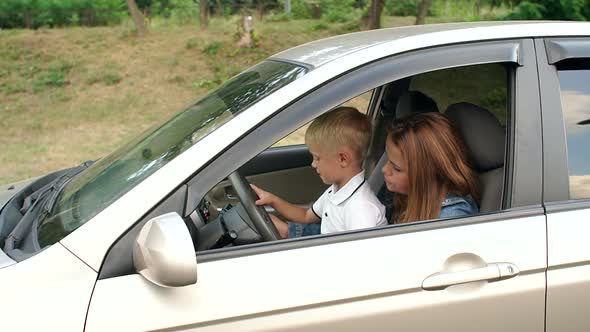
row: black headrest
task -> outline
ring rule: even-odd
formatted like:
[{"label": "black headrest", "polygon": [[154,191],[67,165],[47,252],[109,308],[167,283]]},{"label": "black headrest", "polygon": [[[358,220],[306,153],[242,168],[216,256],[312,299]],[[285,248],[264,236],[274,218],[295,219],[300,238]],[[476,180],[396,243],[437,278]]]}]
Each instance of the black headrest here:
[{"label": "black headrest", "polygon": [[439,112],[436,102],[432,99],[423,93],[418,91],[407,91],[402,94],[398,100],[396,108],[396,118],[399,119],[409,115],[418,113]]},{"label": "black headrest", "polygon": [[390,83],[386,86],[382,97],[380,111],[383,116],[387,118],[394,117],[395,113],[396,106],[400,95],[407,91],[410,84],[410,77],[402,79]]},{"label": "black headrest", "polygon": [[470,157],[476,168],[479,172],[484,172],[501,167],[504,163],[506,134],[504,129],[498,120],[492,113],[485,109],[476,105],[464,102],[449,105],[444,115],[449,119],[459,132],[463,139],[469,151]]}]

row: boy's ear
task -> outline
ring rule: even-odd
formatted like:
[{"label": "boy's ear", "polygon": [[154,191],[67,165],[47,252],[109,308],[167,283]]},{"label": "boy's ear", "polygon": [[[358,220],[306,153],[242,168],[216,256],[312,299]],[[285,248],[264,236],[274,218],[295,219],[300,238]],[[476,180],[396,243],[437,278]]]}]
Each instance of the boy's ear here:
[{"label": "boy's ear", "polygon": [[341,167],[348,167],[352,162],[352,153],[346,149],[345,149],[338,151],[338,157]]}]

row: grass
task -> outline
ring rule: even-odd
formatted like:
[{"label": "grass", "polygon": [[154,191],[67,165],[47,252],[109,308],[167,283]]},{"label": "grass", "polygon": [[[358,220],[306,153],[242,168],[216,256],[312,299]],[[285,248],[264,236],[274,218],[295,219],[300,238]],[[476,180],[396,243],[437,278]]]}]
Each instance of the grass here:
[{"label": "grass", "polygon": [[[182,109],[229,78],[269,56],[287,48],[321,38],[358,30],[358,22],[331,23],[319,20],[279,20],[255,22],[256,48],[236,48],[236,29],[239,17],[222,19],[212,18],[208,30],[201,30],[195,24],[181,26],[155,21],[146,37],[138,38],[128,22],[113,27],[77,28],[26,30],[0,30],[0,147],[0,183],[13,182],[102,157],[121,144]],[[381,24],[385,27],[412,25],[415,17],[384,17]],[[443,20],[429,18],[430,22],[439,22]]]},{"label": "grass", "polygon": [[257,37],[257,48],[239,49],[234,47],[237,18],[223,20],[213,18],[206,32],[193,25],[160,25],[143,38],[138,38],[128,24],[112,27],[23,30],[0,30],[0,147],[0,183],[8,183],[78,164],[83,161],[102,157],[124,142],[187,106],[211,89],[242,70],[283,49],[337,33],[332,30],[311,31],[309,27],[318,21],[272,22],[258,22],[255,26]]}]

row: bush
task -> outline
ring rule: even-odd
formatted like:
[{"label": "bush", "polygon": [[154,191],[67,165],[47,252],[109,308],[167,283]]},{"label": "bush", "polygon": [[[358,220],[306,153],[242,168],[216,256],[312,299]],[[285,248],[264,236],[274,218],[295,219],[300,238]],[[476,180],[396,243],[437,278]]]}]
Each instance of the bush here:
[{"label": "bush", "polygon": [[590,0],[533,0],[529,1],[523,1],[515,8],[513,12],[503,17],[504,19],[519,20],[537,20],[541,19],[556,20],[576,20],[578,21],[590,19]]},{"label": "bush", "polygon": [[0,28],[22,28],[26,27],[35,28],[46,26],[52,27],[59,26],[80,25],[101,25],[119,23],[122,16],[127,16],[126,6],[125,2],[120,0],[2,0],[0,3]]},{"label": "bush", "polygon": [[419,0],[400,0],[396,1],[387,1],[385,4],[384,13],[390,16],[416,16],[418,12]]},{"label": "bush", "polygon": [[341,23],[348,22],[350,19],[350,14],[343,11],[335,10],[330,10],[327,14],[323,15],[326,21],[333,23],[337,22]]},{"label": "bush", "polygon": [[191,0],[171,0],[169,3],[169,16],[172,22],[176,24],[182,25],[187,24],[193,22],[198,22],[199,18],[199,7]]},{"label": "bush", "polygon": [[216,55],[220,51],[222,47],[222,43],[217,41],[215,41],[207,44],[203,50],[203,53],[210,55]]},{"label": "bush", "polygon": [[321,7],[322,11],[322,16],[326,21],[334,23],[334,22],[338,22],[342,23],[360,19],[362,13],[362,9],[355,8],[358,1],[354,0],[319,0],[318,2]]},{"label": "bush", "polygon": [[282,12],[274,14],[270,21],[287,21],[291,19],[307,19],[311,18],[311,14],[308,7],[306,0],[291,0],[291,11],[288,15],[281,9],[284,8],[285,0],[279,0],[279,6]]},{"label": "bush", "polygon": [[314,31],[324,30],[328,29],[328,25],[326,23],[320,22],[319,23],[315,23],[311,25],[311,30]]},{"label": "bush", "polygon": [[296,19],[307,19],[311,18],[311,14],[307,5],[305,1],[301,0],[292,0],[291,3],[291,15]]},{"label": "bush", "polygon": [[511,20],[538,20],[543,19],[546,10],[544,6],[539,4],[531,3],[527,1],[523,1],[525,2],[520,3],[518,7],[511,13],[505,16],[504,19]]}]

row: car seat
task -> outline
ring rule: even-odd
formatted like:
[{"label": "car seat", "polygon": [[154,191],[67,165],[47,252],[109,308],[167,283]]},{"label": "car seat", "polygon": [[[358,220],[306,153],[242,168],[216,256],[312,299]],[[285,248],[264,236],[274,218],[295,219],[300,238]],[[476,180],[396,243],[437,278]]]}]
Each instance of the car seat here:
[{"label": "car seat", "polygon": [[465,102],[449,105],[444,114],[451,122],[459,132],[463,139],[467,148],[472,167],[478,172],[480,183],[480,212],[490,212],[500,210],[502,205],[506,132],[504,127],[500,123],[496,116],[482,107]]}]

